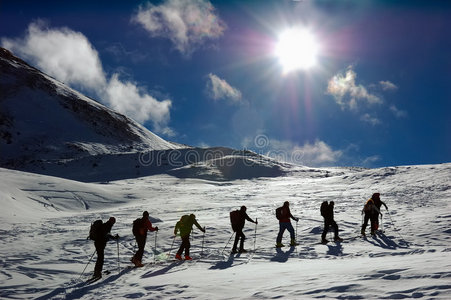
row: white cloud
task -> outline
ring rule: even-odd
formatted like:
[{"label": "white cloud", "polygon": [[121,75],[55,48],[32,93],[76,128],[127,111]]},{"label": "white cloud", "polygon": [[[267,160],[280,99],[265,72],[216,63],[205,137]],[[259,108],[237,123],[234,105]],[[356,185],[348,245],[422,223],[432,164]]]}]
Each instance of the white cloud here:
[{"label": "white cloud", "polygon": [[382,89],[385,91],[393,90],[397,90],[398,88],[397,86],[389,81],[380,81],[379,83]]},{"label": "white cloud", "polygon": [[365,122],[369,123],[374,126],[381,124],[381,122],[378,118],[374,117],[373,117],[369,114],[367,113],[362,116],[361,115],[361,120]]},{"label": "white cloud", "polygon": [[30,24],[23,39],[2,39],[2,45],[20,56],[25,57],[32,60],[39,69],[43,70],[59,80],[64,82],[70,85],[73,84],[79,85],[93,89],[100,85],[101,86],[105,85],[106,80],[98,54],[87,39],[82,33],[73,31],[65,27],[57,29],[47,29],[42,21],[38,21]]},{"label": "white cloud", "polygon": [[157,5],[150,3],[144,6],[140,6],[138,12],[132,16],[132,21],[141,25],[153,37],[161,37],[170,39],[176,49],[184,55],[190,55],[198,47],[203,44],[206,40],[220,37],[223,33],[225,29],[225,25],[215,13],[213,5],[208,0],[164,0],[161,4]]},{"label": "white cloud", "polygon": [[223,79],[219,78],[217,75],[210,73],[207,77],[206,92],[212,99],[217,100],[223,99],[224,100],[229,100],[233,102],[237,102],[242,99],[242,95],[240,91],[229,84]]},{"label": "white cloud", "polygon": [[125,114],[125,115],[132,116],[138,122],[143,123],[149,119],[153,121],[156,128],[161,124],[167,124],[169,117],[169,110],[171,106],[171,101],[167,100],[159,101],[149,95],[145,91],[141,91],[135,83],[131,82],[124,82],[120,80],[118,74],[114,74],[109,81],[104,93],[110,107]]},{"label": "white cloud", "polygon": [[407,117],[407,112],[399,109],[394,105],[391,105],[390,108],[390,110],[396,117],[401,118]]},{"label": "white cloud", "polygon": [[352,110],[358,110],[359,106],[362,102],[369,104],[380,104],[384,102],[379,97],[368,92],[367,88],[362,85],[356,85],[356,79],[357,75],[350,66],[345,74],[339,74],[335,75],[332,79],[330,79],[328,84],[327,93],[335,97],[336,103],[340,105],[343,109],[348,108]]},{"label": "white cloud", "polygon": [[174,133],[166,126],[170,118],[171,99],[159,101],[138,87],[136,83],[120,81],[118,74],[113,74],[109,80],[103,69],[98,53],[82,33],[73,31],[68,28],[51,29],[46,27],[43,22],[39,21],[30,24],[24,39],[2,39],[2,45],[21,56],[32,61],[39,68],[46,73],[67,84],[82,88],[95,93],[101,100],[105,104],[119,112],[124,114],[141,123],[152,122],[155,131],[169,135]]}]

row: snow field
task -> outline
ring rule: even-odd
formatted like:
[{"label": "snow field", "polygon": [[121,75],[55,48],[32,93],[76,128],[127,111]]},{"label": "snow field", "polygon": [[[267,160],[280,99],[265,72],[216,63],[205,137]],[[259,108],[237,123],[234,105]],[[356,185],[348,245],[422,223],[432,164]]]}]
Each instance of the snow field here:
[{"label": "snow field", "polygon": [[[298,298],[397,299],[408,298],[447,299],[451,296],[450,233],[450,164],[443,165],[404,167],[363,170],[341,168],[319,169],[294,169],[290,176],[217,182],[199,179],[179,179],[165,174],[106,183],[83,183],[52,177],[0,169],[2,179],[0,183],[1,211],[0,249],[2,270],[0,274],[0,299],[21,299],[37,297],[41,299],[121,299],[132,298],[165,299],[193,298],[200,299],[243,299]],[[100,281],[84,286],[78,279],[94,250],[93,242],[86,240],[90,223],[99,218],[105,220],[112,215],[118,220],[111,232],[119,234],[120,268],[117,259],[117,244],[112,240],[106,247],[104,270],[112,271]],[[128,268],[135,244],[131,231],[131,222],[141,215],[143,210],[149,210],[154,226],[161,228],[158,233],[156,263],[137,269]],[[232,233],[229,221],[229,212],[246,204],[250,218],[258,218],[256,252],[229,257],[232,241],[222,255],[223,250]],[[170,250],[173,256],[180,243],[177,237],[171,250],[173,227],[182,214],[196,213],[199,223],[207,228],[202,256],[202,233],[195,228],[191,250],[195,261],[183,262],[162,261]],[[388,214],[385,209],[382,224],[385,234],[364,239],[359,237],[361,218],[360,212],[364,202],[377,190],[390,209]],[[288,199],[293,215],[300,218],[297,228],[299,246],[295,248],[285,247],[278,251],[274,247],[278,226],[273,210]],[[335,200],[335,215],[344,243],[319,244],[323,223],[319,211],[320,203]],[[154,233],[148,233],[144,262],[154,262]],[[245,228],[247,250],[253,250],[255,225],[247,222]],[[91,276],[94,265],[95,255],[82,278]],[[286,231],[283,242],[288,244],[290,235]]]}]

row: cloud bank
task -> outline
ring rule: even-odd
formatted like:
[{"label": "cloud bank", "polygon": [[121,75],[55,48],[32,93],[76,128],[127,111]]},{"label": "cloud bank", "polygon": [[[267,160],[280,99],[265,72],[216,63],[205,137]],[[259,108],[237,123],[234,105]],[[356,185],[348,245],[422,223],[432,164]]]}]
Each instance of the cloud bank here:
[{"label": "cloud bank", "polygon": [[23,38],[1,40],[2,46],[33,62],[39,68],[46,73],[71,86],[79,87],[94,93],[100,98],[103,103],[111,108],[132,118],[141,123],[151,122],[158,133],[171,133],[167,127],[170,117],[171,100],[158,101],[135,83],[121,81],[118,73],[114,74],[108,79],[103,69],[98,53],[85,36],[68,28],[48,28],[41,20],[30,24]]},{"label": "cloud bank", "polygon": [[149,33],[151,37],[160,37],[169,39],[177,50],[185,56],[191,55],[194,51],[208,40],[215,39],[221,36],[225,30],[226,26],[215,13],[215,9],[209,1],[203,0],[167,0],[156,6],[150,2],[143,6],[140,6],[137,13],[132,16],[132,22],[139,24]]},{"label": "cloud bank", "polygon": [[223,79],[220,78],[216,75],[211,73],[207,75],[206,92],[208,96],[215,100],[227,100],[233,102],[238,102],[242,99],[242,95],[240,91],[232,86]]}]

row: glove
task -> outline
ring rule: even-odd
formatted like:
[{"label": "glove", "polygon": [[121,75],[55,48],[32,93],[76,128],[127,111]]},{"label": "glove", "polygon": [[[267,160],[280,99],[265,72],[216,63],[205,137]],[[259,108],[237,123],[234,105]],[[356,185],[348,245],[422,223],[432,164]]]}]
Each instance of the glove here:
[{"label": "glove", "polygon": [[114,240],[118,240],[119,239],[119,235],[117,233],[114,238],[116,239]]},{"label": "glove", "polygon": [[299,218],[296,218],[296,222],[300,221],[299,220]]},{"label": "glove", "polygon": [[202,229],[203,234],[204,233],[206,232],[205,227]]},{"label": "glove", "polygon": [[155,229],[157,232],[159,230],[158,226],[156,226]]}]

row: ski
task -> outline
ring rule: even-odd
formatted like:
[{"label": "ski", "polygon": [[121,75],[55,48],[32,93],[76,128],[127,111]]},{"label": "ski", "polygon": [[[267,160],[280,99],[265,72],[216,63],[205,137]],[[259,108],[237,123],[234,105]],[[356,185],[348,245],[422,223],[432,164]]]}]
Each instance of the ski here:
[{"label": "ski", "polygon": [[97,277],[92,277],[85,281],[85,284],[88,285],[93,283],[101,279],[103,277],[99,276]]}]

